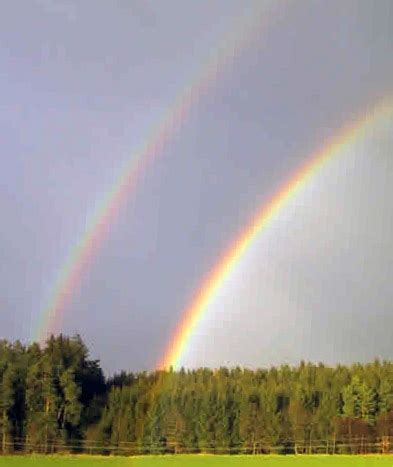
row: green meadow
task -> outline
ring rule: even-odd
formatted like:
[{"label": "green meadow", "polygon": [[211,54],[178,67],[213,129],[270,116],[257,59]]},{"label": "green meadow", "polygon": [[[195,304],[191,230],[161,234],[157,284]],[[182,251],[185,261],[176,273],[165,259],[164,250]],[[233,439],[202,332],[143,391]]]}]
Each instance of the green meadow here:
[{"label": "green meadow", "polygon": [[94,467],[124,467],[128,466],[143,467],[252,467],[260,466],[265,467],[372,467],[393,467],[393,456],[292,456],[216,456],[188,455],[184,456],[178,455],[176,456],[161,456],[131,457],[127,458],[119,457],[71,456],[26,456],[0,457],[0,467]]}]

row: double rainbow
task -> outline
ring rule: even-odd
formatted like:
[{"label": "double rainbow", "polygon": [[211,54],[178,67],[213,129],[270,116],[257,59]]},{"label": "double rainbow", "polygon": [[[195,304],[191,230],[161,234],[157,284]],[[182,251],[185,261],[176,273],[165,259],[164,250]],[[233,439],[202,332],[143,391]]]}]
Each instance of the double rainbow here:
[{"label": "double rainbow", "polygon": [[[230,28],[191,83],[178,95],[160,123],[137,152],[127,162],[95,211],[82,234],[65,259],[47,305],[41,310],[37,326],[32,335],[33,340],[44,341],[48,334],[58,331],[61,327],[62,317],[71,298],[92,258],[96,255],[104,240],[112,223],[127,200],[136,188],[138,179],[171,138],[181,127],[192,109],[200,100],[217,82],[219,74],[233,63],[235,59],[260,30],[264,20],[270,19],[278,0],[259,2]],[[307,163],[296,172],[259,211],[237,238],[221,256],[214,267],[206,276],[185,311],[165,351],[158,364],[158,368],[178,367],[195,329],[225,280],[255,239],[265,231],[277,215],[298,192],[332,159],[353,143],[368,125],[375,125],[393,112],[393,102],[391,98],[386,98],[362,117],[344,128],[336,138],[318,152],[309,158]]]}]

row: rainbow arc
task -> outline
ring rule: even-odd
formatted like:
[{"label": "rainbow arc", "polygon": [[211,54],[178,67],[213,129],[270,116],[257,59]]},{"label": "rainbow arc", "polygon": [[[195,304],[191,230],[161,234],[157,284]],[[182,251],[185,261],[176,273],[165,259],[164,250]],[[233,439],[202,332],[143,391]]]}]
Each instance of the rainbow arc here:
[{"label": "rainbow arc", "polygon": [[228,276],[238,263],[247,249],[251,246],[254,240],[266,230],[281,210],[285,208],[291,198],[300,192],[305,185],[329,163],[333,158],[338,157],[343,150],[351,146],[363,133],[369,125],[374,126],[393,114],[393,99],[389,97],[384,99],[370,110],[360,119],[344,128],[330,143],[308,158],[308,162],[301,167],[287,181],[257,213],[251,221],[218,260],[216,264],[204,279],[189,305],[184,311],[181,319],[163,355],[156,366],[161,369],[172,367],[178,367],[194,332],[207,310],[210,303],[217,294]]},{"label": "rainbow arc", "polygon": [[266,0],[257,2],[240,17],[236,19],[228,30],[219,41],[207,60],[190,82],[182,91],[178,93],[159,125],[155,128],[138,150],[130,158],[108,191],[75,244],[70,250],[66,259],[59,269],[59,274],[51,293],[49,301],[40,313],[38,323],[32,333],[32,339],[43,343],[49,334],[57,332],[61,329],[63,315],[90,262],[97,254],[108,232],[110,226],[114,221],[125,202],[135,193],[138,179],[185,122],[192,109],[209,90],[213,88],[222,72],[232,64],[242,51],[262,29],[263,24],[274,12],[277,1]]}]

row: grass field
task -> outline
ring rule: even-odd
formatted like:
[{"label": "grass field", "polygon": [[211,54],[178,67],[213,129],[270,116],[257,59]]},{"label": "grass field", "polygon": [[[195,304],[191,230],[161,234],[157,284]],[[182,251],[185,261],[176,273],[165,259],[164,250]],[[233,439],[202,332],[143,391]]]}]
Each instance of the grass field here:
[{"label": "grass field", "polygon": [[393,467],[393,456],[386,457],[372,456],[308,456],[304,457],[300,456],[295,457],[289,456],[262,456],[258,457],[236,456],[231,457],[225,456],[178,456],[126,458],[115,457],[111,458],[101,457],[91,457],[55,456],[51,457],[29,456],[0,457],[0,467],[94,467],[124,467],[128,466],[143,467],[247,467],[322,467]]}]

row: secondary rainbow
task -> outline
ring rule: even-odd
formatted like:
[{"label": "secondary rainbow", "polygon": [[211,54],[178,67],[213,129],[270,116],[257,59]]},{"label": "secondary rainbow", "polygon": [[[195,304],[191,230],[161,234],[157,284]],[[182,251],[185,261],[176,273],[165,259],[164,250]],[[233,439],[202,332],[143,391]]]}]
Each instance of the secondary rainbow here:
[{"label": "secondary rainbow", "polygon": [[172,367],[178,367],[181,359],[189,344],[194,331],[208,308],[209,303],[213,300],[225,280],[258,235],[262,234],[268,227],[280,211],[285,208],[289,200],[301,190],[313,176],[317,174],[334,156],[339,155],[342,150],[352,144],[363,130],[371,123],[376,124],[392,113],[393,109],[393,99],[385,98],[382,102],[375,106],[360,119],[344,128],[327,146],[309,158],[307,163],[300,168],[273,196],[268,203],[264,204],[247,226],[219,259],[214,267],[207,275],[188,306],[183,313],[182,318],[175,331],[162,358],[156,368],[165,369]]},{"label": "secondary rainbow", "polygon": [[161,121],[138,151],[127,162],[95,211],[59,270],[58,277],[46,306],[40,312],[38,323],[32,334],[32,339],[43,343],[49,334],[57,332],[61,327],[61,321],[66,305],[72,297],[74,291],[81,282],[81,278],[92,257],[96,255],[105,237],[109,227],[126,201],[131,195],[137,184],[137,180],[151,162],[160,152],[164,146],[182,125],[192,108],[200,99],[217,81],[218,75],[233,62],[235,58],[252,39],[261,28],[262,20],[271,12],[275,2],[269,1],[259,2],[242,16],[236,20],[219,42],[209,58],[188,86],[177,95],[173,103]]}]

